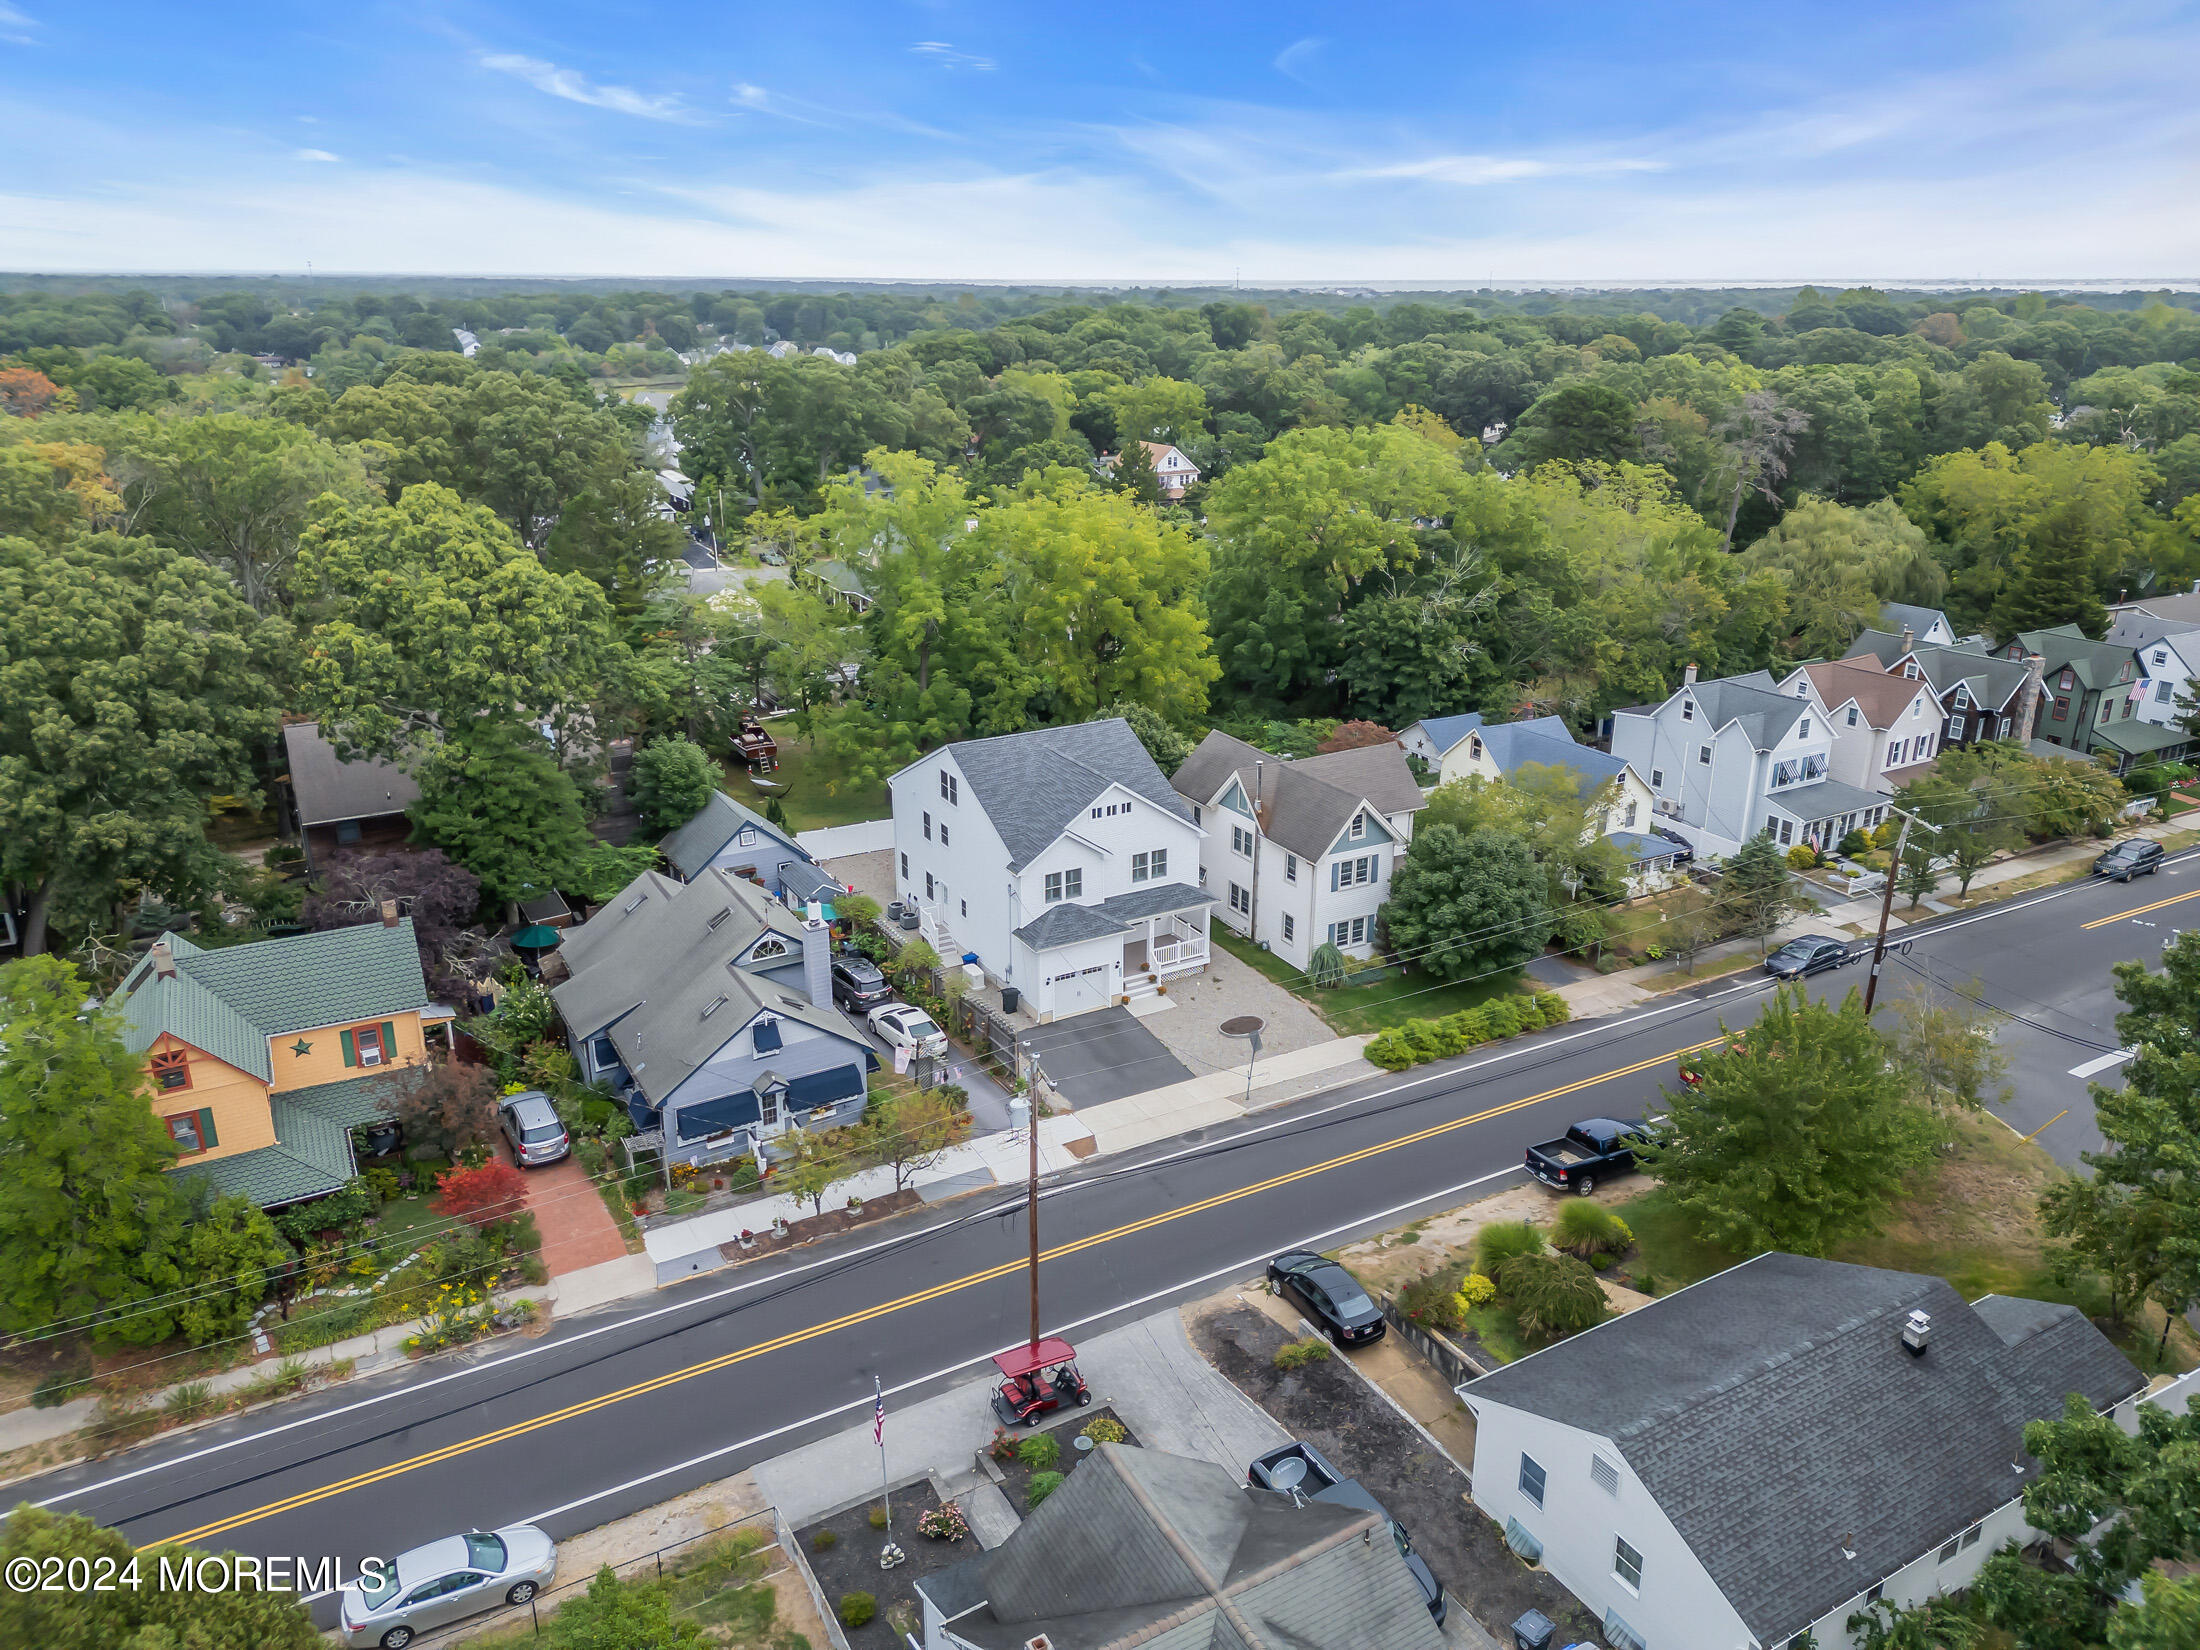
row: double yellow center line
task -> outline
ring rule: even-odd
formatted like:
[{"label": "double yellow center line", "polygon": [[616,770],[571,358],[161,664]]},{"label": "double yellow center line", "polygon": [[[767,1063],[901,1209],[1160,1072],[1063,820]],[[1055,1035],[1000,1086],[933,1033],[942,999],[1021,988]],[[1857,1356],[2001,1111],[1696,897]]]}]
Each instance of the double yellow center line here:
[{"label": "double yellow center line", "polygon": [[2144,915],[2184,901],[2200,898],[2200,889],[2172,896],[2144,905],[2080,924],[2082,930],[2093,930],[2124,920]]},{"label": "double yellow center line", "polygon": [[[200,1544],[242,1527],[434,1465],[703,1376],[1015,1274],[1028,1263],[1021,1259],[1004,1263],[552,1411],[169,1536],[152,1545]],[[1394,1151],[1419,1145],[1453,1132],[1655,1067],[1726,1040],[1720,1036],[1298,1169],[1045,1250],[1041,1260],[1057,1260]]]}]

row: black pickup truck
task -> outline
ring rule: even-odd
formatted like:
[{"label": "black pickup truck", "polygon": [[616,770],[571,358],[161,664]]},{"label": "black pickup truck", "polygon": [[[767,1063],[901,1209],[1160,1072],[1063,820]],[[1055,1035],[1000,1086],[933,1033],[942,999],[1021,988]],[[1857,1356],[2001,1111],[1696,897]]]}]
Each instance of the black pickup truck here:
[{"label": "black pickup truck", "polygon": [[1561,1138],[1527,1147],[1526,1168],[1535,1178],[1554,1189],[1588,1195],[1600,1182],[1637,1168],[1636,1147],[1648,1139],[1652,1130],[1642,1121],[1592,1117],[1575,1124]]}]

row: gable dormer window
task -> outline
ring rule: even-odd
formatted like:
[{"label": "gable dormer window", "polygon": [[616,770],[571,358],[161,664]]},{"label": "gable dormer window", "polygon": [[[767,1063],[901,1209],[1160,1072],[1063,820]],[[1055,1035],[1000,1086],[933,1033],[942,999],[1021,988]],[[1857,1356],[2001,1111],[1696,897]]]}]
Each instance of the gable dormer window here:
[{"label": "gable dormer window", "polygon": [[1681,702],[1680,711],[1681,719],[1685,722],[1693,720],[1694,708],[1692,699],[1684,697]]},{"label": "gable dormer window", "polygon": [[149,1062],[150,1074],[157,1088],[163,1091],[187,1089],[191,1084],[188,1054],[180,1050],[170,1050],[153,1055]]},{"label": "gable dormer window", "polygon": [[1360,840],[1366,835],[1367,822],[1364,810],[1354,814],[1348,829],[1348,837],[1353,840]]},{"label": "gable dormer window", "polygon": [[1908,679],[1916,679],[1920,674],[1918,665],[1914,659],[1905,660],[1902,674]]},{"label": "gable dormer window", "polygon": [[788,954],[789,946],[784,940],[776,938],[766,938],[756,945],[751,954],[752,960],[765,960],[780,957]]}]

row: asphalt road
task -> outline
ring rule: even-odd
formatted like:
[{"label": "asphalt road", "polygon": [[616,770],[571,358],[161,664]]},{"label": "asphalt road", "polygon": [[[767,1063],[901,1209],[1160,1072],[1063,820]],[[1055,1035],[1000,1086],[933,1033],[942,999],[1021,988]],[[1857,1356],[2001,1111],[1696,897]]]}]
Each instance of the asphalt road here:
[{"label": "asphalt road", "polygon": [[[828,1248],[671,1288],[630,1310],[593,1314],[536,1341],[374,1377],[270,1411],[13,1487],[9,1497],[82,1511],[144,1545],[179,1537],[215,1549],[356,1561],[461,1529],[532,1520],[563,1536],[637,1509],[846,1425],[869,1407],[874,1373],[894,1396],[921,1397],[959,1380],[1026,1331],[1022,1199],[1004,1190],[913,1215]],[[1755,971],[1608,1021],[1579,1023],[1492,1052],[1320,1094],[1228,1127],[1088,1166],[1048,1187],[1041,1214],[1045,1327],[1076,1337],[1257,1271],[1265,1256],[1292,1245],[1327,1246],[1457,1200],[1471,1188],[1518,1174],[1524,1148],[1584,1116],[1652,1110],[1677,1054],[1752,1020],[1770,984]],[[1980,979],[1990,1002],[2028,1017],[2003,1028],[2020,1074],[2008,1121],[2025,1133],[2072,1106],[2040,1139],[2067,1159],[2091,1140],[2082,1081],[2068,1072],[2114,1042],[2108,964],[2156,954],[2182,913],[2200,920],[2200,856],[2183,855],[2137,886],[2081,884],[1925,929],[1882,978],[1883,1005],[1926,970],[1944,980]],[[1811,988],[1836,994],[1863,983],[1863,966],[1818,976]]]}]

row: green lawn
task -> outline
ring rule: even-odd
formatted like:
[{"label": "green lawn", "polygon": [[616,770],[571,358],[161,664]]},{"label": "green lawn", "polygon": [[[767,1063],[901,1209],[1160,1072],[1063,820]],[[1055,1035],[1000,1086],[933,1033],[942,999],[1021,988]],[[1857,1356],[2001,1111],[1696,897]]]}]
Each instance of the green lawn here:
[{"label": "green lawn", "polygon": [[1517,974],[1456,984],[1437,983],[1424,974],[1389,968],[1373,983],[1318,990],[1309,983],[1302,972],[1216,923],[1210,926],[1210,936],[1233,955],[1304,1000],[1340,1035],[1373,1034],[1412,1018],[1436,1018],[1481,1004],[1517,989]]},{"label": "green lawn", "polygon": [[[779,767],[768,779],[788,786],[780,796],[789,824],[797,831],[885,818],[890,815],[890,800],[884,783],[854,784],[847,779],[848,759],[817,752],[811,743],[794,736],[785,722],[772,729],[778,744]],[[743,766],[729,759],[726,764],[728,793],[761,813],[769,797],[750,782]]]}]

